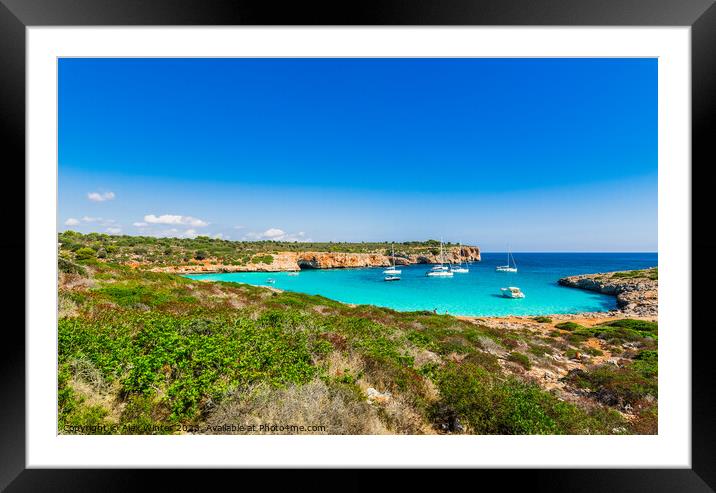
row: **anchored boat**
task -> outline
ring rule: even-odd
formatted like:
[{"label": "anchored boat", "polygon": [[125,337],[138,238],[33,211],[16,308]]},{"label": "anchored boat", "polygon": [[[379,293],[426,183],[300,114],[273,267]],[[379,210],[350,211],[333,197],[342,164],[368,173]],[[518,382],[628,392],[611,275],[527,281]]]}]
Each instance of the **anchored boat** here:
[{"label": "anchored boat", "polygon": [[507,258],[507,265],[499,266],[496,267],[496,271],[501,272],[517,272],[518,270],[516,264],[509,248],[508,247]]},{"label": "anchored boat", "polygon": [[518,287],[507,287],[505,288],[501,288],[501,292],[503,296],[503,297],[512,298],[524,298],[525,296]]},{"label": "anchored boat", "polygon": [[444,265],[443,243],[441,238],[440,247],[440,264],[432,268],[426,275],[430,277],[453,277],[453,273],[448,267]]},{"label": "anchored boat", "polygon": [[460,261],[457,267],[453,267],[451,270],[455,273],[469,273],[469,268],[468,268],[463,264],[462,257],[462,248],[460,243],[459,245],[459,251]]},{"label": "anchored boat", "polygon": [[396,269],[395,262],[394,244],[391,245],[392,249],[392,253],[391,258],[392,264],[390,268],[383,271],[383,273],[392,276],[401,274],[402,271],[400,269]]}]

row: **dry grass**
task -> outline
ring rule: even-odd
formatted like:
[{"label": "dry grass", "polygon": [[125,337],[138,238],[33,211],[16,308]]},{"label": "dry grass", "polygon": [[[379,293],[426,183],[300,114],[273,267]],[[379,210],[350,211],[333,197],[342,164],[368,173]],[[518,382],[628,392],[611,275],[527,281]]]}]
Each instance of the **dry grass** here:
[{"label": "dry grass", "polygon": [[495,355],[499,355],[505,353],[505,349],[492,339],[488,337],[484,336],[479,336],[478,339],[479,343],[483,350],[491,354]]},{"label": "dry grass", "polygon": [[72,299],[67,296],[60,293],[58,297],[58,318],[72,317],[77,316],[79,312],[78,306]]},{"label": "dry grass", "polygon": [[[232,424],[248,426],[255,425],[258,430],[249,434],[262,434],[257,427],[265,425],[325,426],[323,431],[272,431],[271,434],[319,434],[342,435],[385,434],[389,432],[379,419],[376,411],[355,392],[348,388],[336,385],[331,387],[317,379],[302,386],[291,386],[281,389],[272,389],[265,386],[259,386],[239,394],[225,401],[208,418],[206,422],[209,427],[218,427]],[[210,428],[206,432],[212,433]],[[242,434],[247,432],[236,432]]]},{"label": "dry grass", "polygon": [[79,290],[84,291],[95,286],[95,282],[93,279],[77,274],[60,273],[58,278],[59,290]]}]

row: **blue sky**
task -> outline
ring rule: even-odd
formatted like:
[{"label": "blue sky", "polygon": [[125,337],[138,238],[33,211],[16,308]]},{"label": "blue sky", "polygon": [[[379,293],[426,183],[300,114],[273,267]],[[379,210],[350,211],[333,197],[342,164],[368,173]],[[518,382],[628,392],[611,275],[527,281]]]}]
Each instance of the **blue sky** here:
[{"label": "blue sky", "polygon": [[59,64],[59,229],[165,236],[209,235],[233,239],[280,239],[302,241],[400,241],[436,238],[479,245],[486,251],[503,251],[508,244],[516,251],[655,251],[657,247],[657,61],[653,59],[60,59]]}]

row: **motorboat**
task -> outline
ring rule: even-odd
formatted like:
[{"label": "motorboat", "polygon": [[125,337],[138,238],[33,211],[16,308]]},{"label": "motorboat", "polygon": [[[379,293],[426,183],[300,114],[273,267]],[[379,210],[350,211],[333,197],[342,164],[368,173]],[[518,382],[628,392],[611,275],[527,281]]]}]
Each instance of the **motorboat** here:
[{"label": "motorboat", "polygon": [[508,298],[525,298],[525,296],[518,287],[502,287],[501,290],[502,296]]}]

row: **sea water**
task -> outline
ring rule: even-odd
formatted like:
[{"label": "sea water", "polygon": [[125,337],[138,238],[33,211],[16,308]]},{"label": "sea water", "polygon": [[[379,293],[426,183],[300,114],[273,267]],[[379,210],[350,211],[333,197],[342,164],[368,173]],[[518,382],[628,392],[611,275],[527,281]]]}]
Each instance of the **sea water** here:
[{"label": "sea water", "polygon": [[[402,272],[400,281],[384,282],[384,267],[347,269],[303,270],[295,277],[286,272],[268,273],[221,273],[186,275],[191,279],[215,280],[273,287],[284,290],[320,295],[346,303],[377,305],[403,311],[427,310],[456,315],[488,316],[533,315],[606,311],[616,308],[615,297],[584,290],[560,286],[557,282],[561,277],[584,274],[655,267],[658,263],[657,253],[515,253],[514,257],[518,267],[518,273],[495,272],[495,266],[506,264],[506,253],[483,253],[481,262],[465,264],[470,271],[464,274],[455,273],[452,278],[426,277],[432,265],[397,266]],[[518,286],[525,295],[525,299],[512,299],[501,296],[500,287]],[[272,285],[266,282],[270,279],[276,280]]]}]

